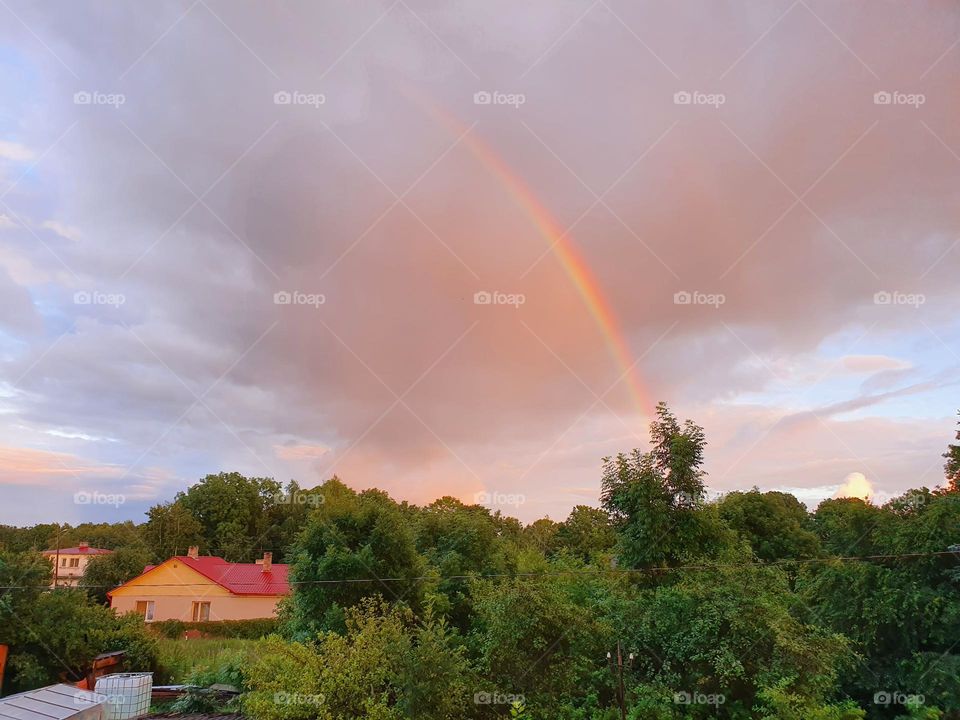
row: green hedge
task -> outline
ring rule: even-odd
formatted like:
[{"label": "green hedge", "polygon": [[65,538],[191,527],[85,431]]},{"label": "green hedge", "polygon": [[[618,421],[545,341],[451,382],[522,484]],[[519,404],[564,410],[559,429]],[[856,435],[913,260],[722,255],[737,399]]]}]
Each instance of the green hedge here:
[{"label": "green hedge", "polygon": [[278,622],[277,618],[262,618],[264,619],[233,620],[198,622],[186,622],[178,620],[170,620],[151,622],[148,626],[163,637],[174,639],[182,638],[185,631],[196,629],[202,632],[206,636],[218,638],[257,639],[277,632]]}]

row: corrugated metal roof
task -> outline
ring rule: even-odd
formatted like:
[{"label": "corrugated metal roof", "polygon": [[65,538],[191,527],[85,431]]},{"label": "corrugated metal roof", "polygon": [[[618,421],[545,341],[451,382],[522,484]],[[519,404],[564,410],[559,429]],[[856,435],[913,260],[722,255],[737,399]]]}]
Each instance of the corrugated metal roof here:
[{"label": "corrugated metal roof", "polygon": [[288,574],[288,566],[284,564],[272,564],[270,572],[264,572],[262,565],[253,563],[230,563],[219,557],[207,556],[193,558],[186,556],[179,556],[175,558],[235,594],[242,595],[284,595],[289,593]]},{"label": "corrugated metal roof", "polygon": [[54,555],[58,553],[62,555],[100,555],[111,554],[113,551],[106,549],[90,547],[70,547],[66,548],[60,548],[59,551],[55,549],[50,549],[42,551],[42,554],[47,555]]},{"label": "corrugated metal roof", "polygon": [[[252,595],[265,596],[287,595],[290,591],[288,580],[289,565],[273,563],[270,571],[264,572],[262,565],[257,563],[232,563],[216,556],[203,556],[196,558],[185,556],[175,556],[164,562],[179,561],[234,594],[246,596]],[[160,565],[147,565],[141,577]],[[149,587],[149,583],[145,583],[143,587]]]},{"label": "corrugated metal roof", "polygon": [[102,720],[104,716],[104,703],[95,693],[64,684],[58,684],[0,699],[0,718],[12,720],[96,720]]}]

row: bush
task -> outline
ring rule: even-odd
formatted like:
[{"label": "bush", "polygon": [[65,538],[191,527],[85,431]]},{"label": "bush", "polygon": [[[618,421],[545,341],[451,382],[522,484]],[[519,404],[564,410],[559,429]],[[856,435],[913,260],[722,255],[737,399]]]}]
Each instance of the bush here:
[{"label": "bush", "polygon": [[367,720],[400,720],[405,717],[420,720],[463,720],[479,712],[472,698],[478,683],[456,633],[442,620],[435,618],[429,608],[419,622],[409,609],[389,605],[381,597],[367,598],[346,612],[346,634],[324,633],[310,646],[273,637],[259,643],[255,657],[248,670],[249,691],[243,701],[245,715],[260,720],[330,720],[344,718],[363,718]]},{"label": "bush", "polygon": [[[223,650],[209,664],[196,666],[186,677],[185,684],[207,689],[214,684],[219,684],[232,686],[243,692],[245,688],[245,669],[250,659],[247,653],[239,650]],[[171,704],[170,710],[175,713],[219,713],[239,710],[240,700],[239,696],[227,699],[215,693],[189,691]]]},{"label": "bush", "polygon": [[8,630],[23,630],[16,634],[10,634],[9,677],[4,689],[10,691],[24,691],[63,680],[76,681],[83,677],[94,657],[101,653],[119,650],[125,651],[124,666],[128,671],[152,671],[156,662],[157,638],[146,631],[143,620],[132,614],[118,617],[109,609],[94,603],[83,591],[62,589],[40,594],[28,607],[22,607],[16,617],[6,618],[6,609],[0,610],[0,632],[5,638]]},{"label": "bush", "polygon": [[221,667],[229,654],[241,654],[245,657],[250,656],[254,641],[242,639],[202,639],[190,640],[162,638],[157,641],[158,649],[157,671],[155,677],[155,684],[171,684],[192,682],[191,677],[197,672],[203,672]]},{"label": "bush", "polygon": [[173,639],[181,639],[187,630],[199,630],[206,636],[212,638],[229,638],[255,640],[277,633],[279,621],[275,618],[260,618],[258,619],[213,621],[199,622],[188,622],[177,620],[167,620],[154,622],[148,627],[163,637]]}]

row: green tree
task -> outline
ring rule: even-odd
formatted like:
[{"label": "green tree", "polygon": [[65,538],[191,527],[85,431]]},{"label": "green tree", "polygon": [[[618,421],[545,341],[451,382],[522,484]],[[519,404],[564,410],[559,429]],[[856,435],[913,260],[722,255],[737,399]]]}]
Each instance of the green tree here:
[{"label": "green tree", "polygon": [[185,506],[177,502],[157,504],[147,511],[148,521],[142,526],[141,535],[149,550],[153,561],[159,563],[173,556],[185,554],[190,546],[197,546],[204,550],[210,549],[205,542],[202,525]]},{"label": "green tree", "polygon": [[949,708],[960,707],[960,656],[954,643],[960,634],[960,600],[953,574],[959,562],[947,549],[960,535],[960,495],[954,492],[933,493],[924,488],[909,491],[879,509],[856,500],[830,501],[818,507],[819,525],[836,555],[847,555],[843,548],[858,544],[861,554],[879,556],[871,561],[833,561],[803,566],[797,580],[797,590],[803,601],[799,607],[812,619],[851,639],[863,660],[843,682],[843,690],[866,706],[875,692],[897,688],[908,694],[924,694],[928,704]]},{"label": "green tree", "polygon": [[526,545],[534,548],[545,556],[550,556],[559,548],[559,544],[557,536],[560,528],[560,524],[548,518],[540,518],[524,528],[523,534]]},{"label": "green tree", "polygon": [[276,637],[263,642],[247,677],[251,690],[246,697],[245,708],[250,716],[268,720],[305,720],[309,718],[347,720],[398,720],[410,718],[429,720],[457,720],[474,716],[473,689],[477,685],[473,671],[454,632],[428,610],[423,620],[418,622],[410,609],[397,607],[378,597],[369,597],[345,612],[345,630],[343,634],[323,633],[314,646],[285,642]]},{"label": "green tree", "polygon": [[569,516],[558,528],[557,539],[561,547],[573,555],[587,561],[599,554],[610,551],[616,543],[616,533],[605,510],[584,505],[577,505],[572,510]]},{"label": "green tree", "polygon": [[[950,489],[955,492],[960,491],[960,442],[956,443],[958,444],[950,444],[947,451],[943,456],[946,460],[944,468],[945,476],[948,481]],[[960,441],[960,430],[959,428],[956,434],[956,440]]]},{"label": "green tree", "polygon": [[434,608],[441,614],[449,617],[457,628],[466,631],[472,610],[467,577],[471,575],[502,572],[506,570],[508,562],[505,544],[498,532],[498,525],[488,509],[477,505],[466,505],[453,497],[442,497],[416,513],[416,547],[427,563],[430,571],[439,579],[423,584],[424,591],[433,597]]},{"label": "green tree", "polygon": [[604,509],[610,514],[618,536],[617,548],[620,561],[629,567],[671,565],[699,557],[717,555],[729,539],[729,531],[721,524],[714,507],[704,507],[703,461],[706,442],[702,428],[688,419],[682,427],[663,402],[656,409],[657,419],[650,424],[652,451],[644,453],[638,450],[604,459],[601,497]]},{"label": "green tree", "polygon": [[885,527],[894,520],[895,516],[891,508],[879,508],[858,498],[840,498],[826,500],[820,503],[813,515],[813,528],[819,537],[826,553],[837,556],[865,556],[878,554],[883,551],[882,535],[886,532]]},{"label": "green tree", "polygon": [[400,507],[381,491],[368,490],[360,494],[344,494],[335,498],[327,497],[327,501],[314,511],[292,550],[291,580],[295,583],[294,592],[287,608],[287,617],[293,632],[302,636],[310,636],[323,629],[342,628],[342,611],[375,594],[381,594],[393,601],[403,601],[417,606],[419,602],[419,585],[416,579],[425,571],[425,563],[417,551],[414,531]]},{"label": "green tree", "polygon": [[107,604],[107,592],[141,574],[150,562],[150,552],[143,544],[136,544],[120,548],[108,555],[101,555],[91,558],[85,568],[81,584],[98,603]]},{"label": "green tree", "polygon": [[15,553],[29,550],[40,551],[56,547],[50,544],[51,536],[55,539],[57,535],[58,525],[50,523],[45,523],[29,527],[19,527],[0,525],[0,549],[4,549]]},{"label": "green tree", "polygon": [[[126,521],[121,523],[84,523],[74,527],[67,525],[62,526],[59,539],[60,547],[73,547],[78,546],[80,542],[88,542],[90,546],[111,550],[139,542],[139,532],[133,522]],[[52,549],[56,547],[58,532],[54,527],[50,532],[47,539],[46,547]]]},{"label": "green tree", "polygon": [[758,711],[771,708],[772,700],[764,694],[775,691],[793,697],[802,708],[812,709],[828,705],[840,675],[851,667],[855,657],[846,637],[798,620],[792,612],[796,600],[783,569],[744,564],[719,566],[713,569],[676,571],[663,578],[663,584],[629,593],[619,601],[615,614],[616,622],[627,649],[637,653],[630,678],[644,687],[667,687],[673,692],[723,697],[725,701],[714,708],[702,707],[697,717],[745,718],[768,717]]},{"label": "green tree", "polygon": [[481,674],[492,685],[483,689],[509,695],[523,695],[531,717],[560,717],[563,706],[576,702],[581,711],[598,709],[597,688],[604,689],[609,682],[609,672],[599,664],[613,639],[612,628],[600,612],[603,581],[595,576],[586,577],[545,575],[538,577],[474,581],[472,593],[476,600],[476,615],[470,638]]},{"label": "green tree", "polygon": [[185,491],[177,494],[176,502],[186,508],[201,525],[205,545],[211,552],[234,562],[252,562],[265,548],[280,557],[285,549],[282,545],[270,520],[277,505],[282,504],[283,486],[271,478],[248,478],[236,472],[208,475]]},{"label": "green tree", "polygon": [[755,488],[748,492],[732,492],[724,496],[717,504],[720,517],[744,539],[748,542],[757,558],[768,561],[814,557],[820,553],[819,537],[812,531],[812,521],[804,505],[795,497],[787,493],[771,491],[763,493]]},{"label": "green tree", "polygon": [[0,642],[10,646],[7,680],[4,685],[4,691],[21,691],[56,682],[62,677],[71,682],[80,679],[94,657],[102,652],[125,649],[128,667],[139,670],[150,670],[155,663],[156,641],[146,632],[142,619],[132,615],[119,617],[111,610],[95,603],[83,591],[68,589],[41,591],[49,582],[49,562],[32,553],[18,556],[0,552],[0,578],[7,589],[0,598]]},{"label": "green tree", "polygon": [[[35,551],[15,552],[0,549],[0,584],[4,589],[0,591],[0,644],[8,645],[15,654],[20,653],[19,670],[11,664],[11,671],[23,675],[14,682],[16,687],[25,687],[33,678],[43,678],[43,670],[35,660],[31,662],[29,656],[20,652],[20,648],[31,639],[31,620],[41,596],[50,585],[52,573],[50,563]],[[9,678],[0,691],[8,691],[11,686]]]}]

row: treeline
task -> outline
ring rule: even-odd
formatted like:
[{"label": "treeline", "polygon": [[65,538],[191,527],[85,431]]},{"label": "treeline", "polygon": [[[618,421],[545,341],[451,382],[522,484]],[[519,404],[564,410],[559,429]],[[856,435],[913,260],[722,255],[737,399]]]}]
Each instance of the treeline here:
[{"label": "treeline", "polygon": [[[155,506],[142,526],[104,526],[100,541],[89,526],[74,529],[92,543],[111,548],[110,528],[136,536],[132,543],[117,542],[114,558],[133,547],[156,561],[194,545],[234,560],[254,560],[264,549],[292,564],[293,593],[283,606],[277,634],[235,665],[231,677],[242,676],[249,716],[268,720],[322,718],[477,718],[510,716],[554,720],[616,720],[622,705],[633,720],[684,718],[833,720],[960,717],[960,443],[947,447],[944,487],[914,489],[880,507],[855,499],[826,500],[812,514],[793,495],[754,489],[707,502],[704,487],[705,432],[691,420],[681,424],[662,404],[651,427],[651,448],[609,458],[603,462],[601,508],[577,507],[563,523],[544,519],[525,526],[513,518],[445,496],[423,508],[394,500],[381,490],[354,491],[335,478],[311,490],[233,474],[211,475],[167,504]],[[5,530],[18,545],[0,553],[0,573],[16,554],[33,530]],[[623,686],[609,664],[620,647],[624,659]]]},{"label": "treeline", "polygon": [[[286,638],[263,650],[250,673],[251,698],[260,717],[291,717],[291,708],[272,705],[270,693],[326,695],[334,717],[493,717],[508,714],[488,698],[523,699],[525,718],[619,718],[618,680],[605,659],[620,646],[625,658],[623,700],[631,718],[751,718],[817,720],[960,717],[960,497],[954,444],[947,450],[947,486],[912,490],[880,508],[857,499],[826,500],[812,514],[792,495],[776,492],[734,492],[713,503],[705,500],[703,462],[706,443],[703,430],[690,420],[682,424],[661,404],[651,428],[651,449],[608,458],[603,465],[601,509],[579,508],[563,523],[541,520],[526,526],[447,497],[421,509],[398,503],[376,490],[355,493],[336,481],[321,487],[327,501],[313,512],[289,554],[296,588],[283,613]],[[308,718],[314,709],[302,706],[292,716]]]}]

